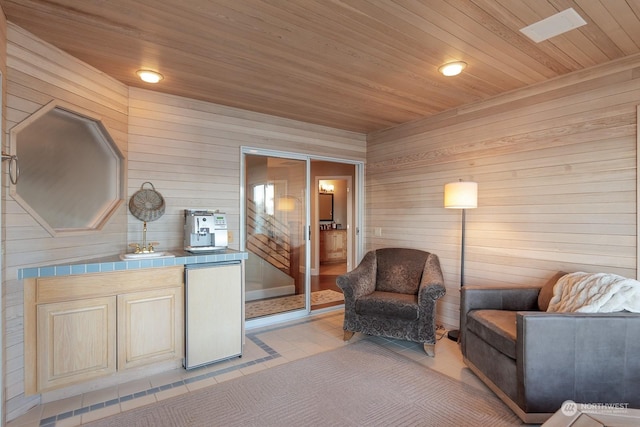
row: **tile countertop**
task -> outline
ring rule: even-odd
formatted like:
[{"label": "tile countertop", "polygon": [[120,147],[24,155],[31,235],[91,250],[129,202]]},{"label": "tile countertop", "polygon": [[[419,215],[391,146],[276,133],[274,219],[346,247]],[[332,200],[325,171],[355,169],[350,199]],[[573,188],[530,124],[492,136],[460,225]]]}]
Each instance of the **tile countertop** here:
[{"label": "tile countertop", "polygon": [[242,260],[248,258],[248,253],[229,249],[205,253],[195,254],[180,250],[167,251],[175,257],[163,257],[133,260],[121,260],[119,254],[95,259],[78,261],[71,263],[38,267],[23,268],[18,270],[18,280],[30,278],[57,276],[130,270],[134,269],[206,263]]}]

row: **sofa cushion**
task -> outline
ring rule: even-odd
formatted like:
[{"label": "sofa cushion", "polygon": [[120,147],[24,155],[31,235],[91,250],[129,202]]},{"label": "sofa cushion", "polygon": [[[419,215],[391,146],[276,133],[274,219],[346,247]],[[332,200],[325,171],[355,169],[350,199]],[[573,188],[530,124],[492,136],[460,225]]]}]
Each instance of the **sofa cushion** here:
[{"label": "sofa cushion", "polygon": [[516,311],[500,310],[474,310],[468,313],[467,320],[467,328],[469,329],[494,348],[512,359],[516,359],[516,337],[517,333],[516,320]]},{"label": "sofa cushion", "polygon": [[368,295],[356,299],[355,310],[357,314],[367,316],[379,316],[409,320],[418,320],[419,314],[417,296],[413,295],[398,293],[376,291]]}]

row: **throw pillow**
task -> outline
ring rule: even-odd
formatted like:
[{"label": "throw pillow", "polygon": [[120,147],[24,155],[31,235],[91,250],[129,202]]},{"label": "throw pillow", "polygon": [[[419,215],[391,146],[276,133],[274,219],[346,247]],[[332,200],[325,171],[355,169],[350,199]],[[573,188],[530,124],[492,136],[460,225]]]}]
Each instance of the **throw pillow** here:
[{"label": "throw pillow", "polygon": [[551,278],[548,281],[541,289],[538,296],[538,307],[540,311],[546,312],[548,308],[550,302],[553,296],[553,289],[555,285],[560,278],[567,273],[559,272]]}]

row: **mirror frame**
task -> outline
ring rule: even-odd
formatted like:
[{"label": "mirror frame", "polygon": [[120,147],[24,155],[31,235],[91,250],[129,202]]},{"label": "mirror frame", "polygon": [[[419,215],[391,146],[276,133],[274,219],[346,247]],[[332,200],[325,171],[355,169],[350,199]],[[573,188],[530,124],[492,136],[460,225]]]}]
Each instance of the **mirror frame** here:
[{"label": "mirror frame", "polygon": [[[108,154],[113,157],[115,166],[109,175],[102,178],[113,180],[114,192],[111,199],[105,199],[105,204],[94,211],[86,220],[86,226],[77,227],[55,226],[51,224],[26,200],[20,195],[19,188],[20,184],[25,178],[24,170],[17,184],[10,183],[10,194],[17,203],[26,211],[44,228],[54,237],[60,233],[73,232],[93,232],[101,230],[109,219],[124,201],[125,158],[100,118],[89,112],[57,100],[53,100],[10,129],[10,150],[12,155],[19,154],[20,132],[27,128],[52,111],[58,110],[70,116],[76,116],[77,120],[90,128],[95,137],[91,139],[90,143],[101,144]],[[61,150],[58,154],[63,157],[70,154]],[[56,162],[56,158],[51,158],[51,162]],[[73,215],[74,211],[68,214]]]}]

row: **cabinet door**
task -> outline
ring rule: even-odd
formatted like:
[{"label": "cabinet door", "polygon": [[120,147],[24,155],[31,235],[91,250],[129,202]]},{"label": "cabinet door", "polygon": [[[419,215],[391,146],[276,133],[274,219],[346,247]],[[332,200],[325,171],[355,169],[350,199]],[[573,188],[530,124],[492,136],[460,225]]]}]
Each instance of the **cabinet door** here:
[{"label": "cabinet door", "polygon": [[44,391],[110,374],[116,371],[116,349],[115,345],[116,325],[116,297],[103,297],[76,301],[41,304],[37,306],[37,343],[38,347],[37,358],[37,366],[38,390]]},{"label": "cabinet door", "polygon": [[156,290],[139,292],[118,295],[118,370],[125,369],[161,361],[182,358],[183,338],[183,307],[182,288],[168,288]]},{"label": "cabinet door", "polygon": [[339,252],[340,250],[340,256],[341,260],[346,261],[347,255],[347,235],[346,230],[341,230],[338,232],[337,249]]},{"label": "cabinet door", "polygon": [[324,262],[328,260],[327,252],[328,248],[327,247],[326,235],[327,231],[322,230],[318,233],[320,234],[319,245],[319,262]]},{"label": "cabinet door", "polygon": [[186,367],[189,368],[240,355],[242,354],[243,314],[243,305],[241,264],[205,268],[187,269],[186,289],[187,297]]},{"label": "cabinet door", "polygon": [[327,254],[328,260],[333,261],[339,261],[346,260],[346,231],[342,230],[333,230],[328,232],[326,238],[327,242]]}]

